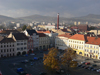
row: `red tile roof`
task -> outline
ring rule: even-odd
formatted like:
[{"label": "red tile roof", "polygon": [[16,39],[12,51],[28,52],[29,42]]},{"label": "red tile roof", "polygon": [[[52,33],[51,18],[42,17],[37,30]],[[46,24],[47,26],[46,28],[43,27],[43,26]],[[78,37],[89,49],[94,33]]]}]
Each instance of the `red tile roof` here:
[{"label": "red tile roof", "polygon": [[89,37],[87,40],[86,44],[89,44],[100,45],[100,38],[96,37],[98,38],[94,37]]},{"label": "red tile roof", "polygon": [[67,34],[62,34],[57,37],[59,37],[60,36],[69,38],[73,35],[68,35],[71,33],[65,33]]},{"label": "red tile roof", "polygon": [[[37,33],[51,33],[51,31],[37,31]],[[54,33],[54,32],[53,31],[53,33]]]},{"label": "red tile roof", "polygon": [[72,36],[68,39],[72,39],[85,41],[86,40],[84,35],[80,34],[76,34]]}]

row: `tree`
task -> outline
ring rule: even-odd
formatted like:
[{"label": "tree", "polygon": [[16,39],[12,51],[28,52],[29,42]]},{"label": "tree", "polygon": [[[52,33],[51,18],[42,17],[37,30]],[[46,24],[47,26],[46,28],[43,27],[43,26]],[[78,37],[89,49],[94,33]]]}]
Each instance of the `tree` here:
[{"label": "tree", "polygon": [[26,25],[25,24],[22,28],[23,32],[26,28]]},{"label": "tree", "polygon": [[44,58],[43,56],[44,61],[43,62],[45,67],[52,71],[57,70],[58,70],[60,66],[59,65],[59,61],[57,57],[58,53],[58,50],[55,48],[50,48],[48,54],[44,54]]},{"label": "tree", "polygon": [[69,49],[66,49],[64,54],[63,55],[61,59],[62,65],[66,67],[67,66],[69,72],[69,67],[75,67],[77,63],[78,62],[74,62],[73,60],[76,56],[76,52],[71,48],[67,48]]},{"label": "tree", "polygon": [[27,26],[27,29],[32,29],[32,27],[31,26]]}]

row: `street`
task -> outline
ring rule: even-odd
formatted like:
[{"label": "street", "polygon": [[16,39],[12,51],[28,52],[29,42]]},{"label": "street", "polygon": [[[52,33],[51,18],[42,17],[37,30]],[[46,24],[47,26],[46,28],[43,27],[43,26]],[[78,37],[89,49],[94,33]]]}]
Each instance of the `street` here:
[{"label": "street", "polygon": [[[32,62],[31,61],[28,63],[21,63],[22,60],[29,60],[31,58],[35,57],[39,57],[43,56],[43,53],[40,53],[39,51],[34,53],[36,53],[36,55],[32,56],[33,55],[26,56],[28,57],[24,56],[19,56],[7,58],[0,59],[0,69],[3,75],[18,75],[18,72],[17,74],[16,69],[20,67],[24,69],[27,73],[34,75],[38,75],[42,72],[46,72],[48,74],[46,75],[59,75],[57,74],[51,74],[48,72],[47,72],[48,71],[44,69],[43,64],[43,59],[40,59],[36,61]],[[96,71],[92,71],[79,67],[75,68],[70,68],[70,70],[69,74],[72,75],[100,75],[100,73],[94,72]],[[65,74],[59,74],[62,75],[67,75],[67,71]],[[49,51],[44,51],[44,53],[47,53]],[[33,65],[30,64],[33,63]]]}]

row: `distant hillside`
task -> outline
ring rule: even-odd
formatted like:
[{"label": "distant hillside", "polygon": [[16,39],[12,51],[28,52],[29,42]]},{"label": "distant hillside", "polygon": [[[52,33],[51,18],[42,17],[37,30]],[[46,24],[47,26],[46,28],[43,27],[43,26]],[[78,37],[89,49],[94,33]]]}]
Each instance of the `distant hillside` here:
[{"label": "distant hillside", "polygon": [[16,19],[9,17],[1,15],[0,16],[0,23],[7,21],[12,20],[12,21]]},{"label": "distant hillside", "polygon": [[[57,17],[44,16],[38,15],[34,15],[23,17],[17,18],[13,18],[5,16],[0,15],[0,23],[5,22],[14,21],[15,22],[19,22],[28,23],[33,21],[42,22],[55,22],[56,24],[57,20]],[[65,18],[60,16],[60,22],[68,22],[66,23],[77,21],[86,22],[86,21],[94,23],[100,23],[100,15],[88,14],[90,15],[80,17],[70,18]]]},{"label": "distant hillside", "polygon": [[[72,18],[68,18],[60,17],[60,22],[65,22],[68,21],[66,22],[70,21],[68,22],[73,21],[77,21],[86,22],[86,21],[95,23],[99,23],[100,21],[100,15],[88,14],[90,15],[85,16]],[[38,15],[31,15],[33,16],[22,17],[17,19],[22,19],[26,21],[37,21],[44,22],[42,21],[47,22],[57,22],[57,17],[44,16]]]}]

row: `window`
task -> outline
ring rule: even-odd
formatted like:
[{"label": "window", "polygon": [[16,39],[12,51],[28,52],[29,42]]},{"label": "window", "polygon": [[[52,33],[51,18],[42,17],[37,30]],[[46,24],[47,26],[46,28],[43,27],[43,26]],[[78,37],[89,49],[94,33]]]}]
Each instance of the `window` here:
[{"label": "window", "polygon": [[10,51],[11,53],[11,48]]},{"label": "window", "polygon": [[1,49],[3,47],[1,44]]},{"label": "window", "polygon": [[26,47],[23,48],[26,49]]},{"label": "window", "polygon": [[23,50],[23,47],[20,49]]},{"label": "window", "polygon": [[98,51],[95,52],[98,53]]},{"label": "window", "polygon": [[8,53],[8,48],[7,51]]},{"label": "window", "polygon": [[20,44],[23,45],[23,43]]},{"label": "window", "polygon": [[89,51],[92,53],[92,50]]},{"label": "window", "polygon": [[18,42],[17,45],[20,45]]},{"label": "window", "polygon": [[3,52],[2,49],[1,52]]},{"label": "window", "polygon": [[23,44],[26,45],[26,43]]},{"label": "window", "polygon": [[4,52],[6,52],[6,50],[4,48]]},{"label": "window", "polygon": [[88,48],[87,51],[88,53]]},{"label": "window", "polygon": [[95,46],[94,47],[95,49]]},{"label": "window", "polygon": [[20,50],[20,48],[17,48],[17,50]]},{"label": "window", "polygon": [[94,52],[95,54],[95,49]]},{"label": "window", "polygon": [[6,45],[3,46],[6,47]]},{"label": "window", "polygon": [[86,53],[86,48],[85,51]]},{"label": "window", "polygon": [[13,50],[14,52],[14,49]]},{"label": "window", "polygon": [[92,48],[92,46],[89,47]]},{"label": "window", "polygon": [[86,45],[85,46],[86,48]]}]

